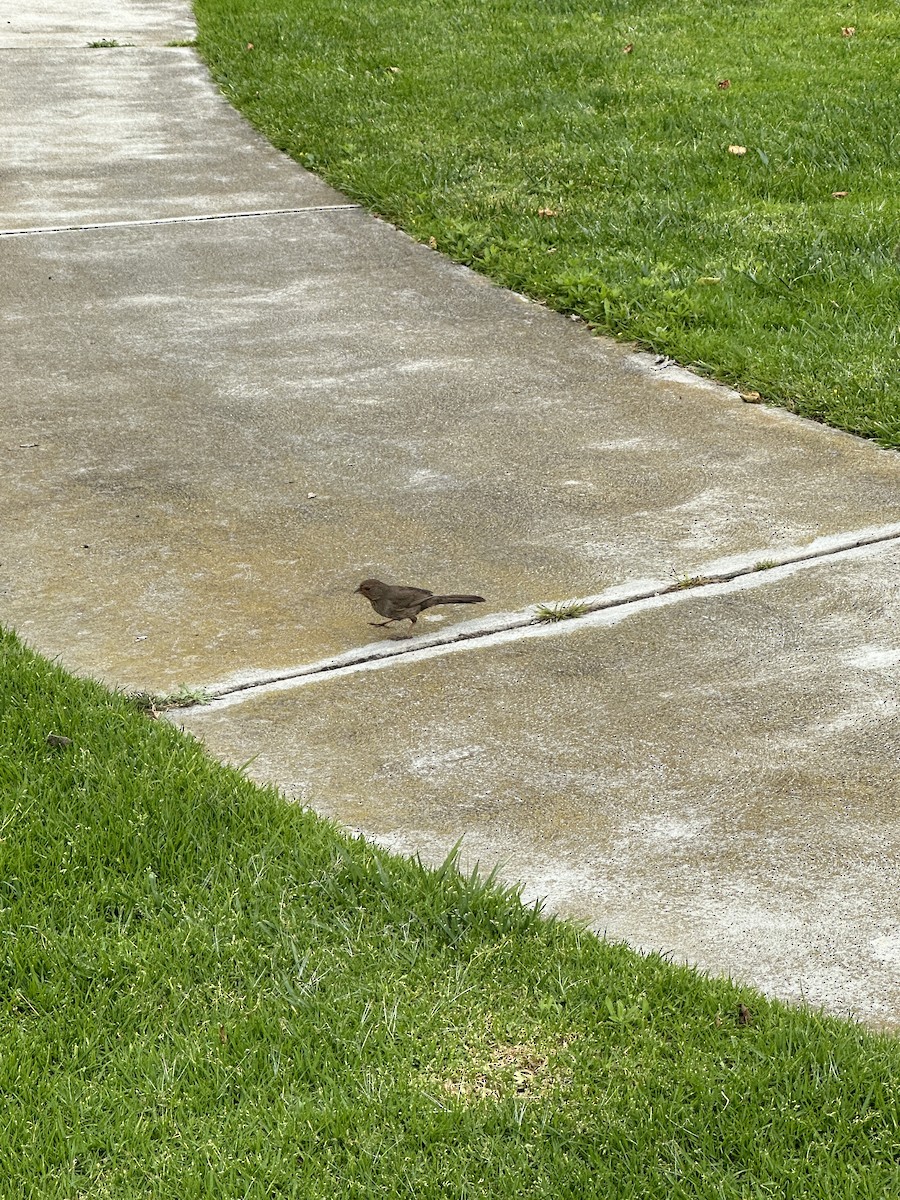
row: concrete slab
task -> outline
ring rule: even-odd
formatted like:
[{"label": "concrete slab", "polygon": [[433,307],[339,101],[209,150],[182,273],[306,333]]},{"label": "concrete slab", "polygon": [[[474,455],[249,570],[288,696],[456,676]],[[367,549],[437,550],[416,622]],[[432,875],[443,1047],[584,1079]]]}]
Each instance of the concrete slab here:
[{"label": "concrete slab", "polygon": [[146,45],[163,45],[168,41],[193,39],[197,34],[190,6],[185,0],[80,0],[76,5],[70,0],[16,0],[0,7],[0,48],[13,47],[84,46],[89,42],[103,39]]},{"label": "concrete slab", "polygon": [[205,68],[192,49],[4,51],[0,57],[0,122],[4,130],[4,149],[0,169],[0,230],[113,221],[208,215],[214,213],[348,203],[347,199],[276,150],[231,108],[212,86]]},{"label": "concrete slab", "polygon": [[538,630],[486,651],[472,645],[422,661],[373,669],[174,716],[217,756],[248,765],[247,773],[399,851],[439,862],[462,837],[465,863],[501,864],[504,878],[526,881],[526,897],[546,896],[553,909],[588,921],[602,932],[753,983],[772,994],[854,1014],[876,1025],[900,1027],[900,634],[896,620],[900,551],[896,543],[800,569],[781,569],[642,606]]},{"label": "concrete slab", "polygon": [[900,458],[854,438],[757,406],[684,373],[653,370],[649,359],[500,289],[359,211],[0,238],[0,270],[5,281],[0,362],[5,420],[0,442],[0,616],[42,651],[116,684],[167,690],[182,683],[207,684],[253,669],[280,669],[381,637],[366,624],[372,612],[351,590],[366,576],[485,595],[493,613],[655,577],[702,573],[731,555],[759,556],[827,534],[895,521],[900,493]]}]

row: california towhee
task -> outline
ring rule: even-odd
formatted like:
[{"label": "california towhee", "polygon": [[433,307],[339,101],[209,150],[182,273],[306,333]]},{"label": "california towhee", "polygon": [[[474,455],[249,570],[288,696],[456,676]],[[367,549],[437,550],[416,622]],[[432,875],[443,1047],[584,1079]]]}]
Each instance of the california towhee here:
[{"label": "california towhee", "polygon": [[360,584],[353,594],[361,594],[369,600],[376,613],[388,619],[383,622],[369,622],[375,627],[385,627],[395,621],[410,620],[410,636],[419,614],[424,610],[438,605],[453,604],[468,604],[484,602],[484,597],[473,595],[435,595],[429,591],[421,588],[390,585],[375,579],[367,579]]}]

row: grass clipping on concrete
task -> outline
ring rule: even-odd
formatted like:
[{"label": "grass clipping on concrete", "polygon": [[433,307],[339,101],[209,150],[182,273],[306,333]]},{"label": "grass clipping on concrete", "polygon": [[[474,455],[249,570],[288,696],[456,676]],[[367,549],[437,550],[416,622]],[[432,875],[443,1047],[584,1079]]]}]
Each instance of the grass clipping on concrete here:
[{"label": "grass clipping on concrete", "polygon": [[196,0],[200,50],[228,97],[280,147],[343,190],[443,252],[517,290],[798,411],[893,446],[900,445],[898,282],[900,235],[900,7],[870,2],[843,7],[820,0],[723,1],[691,0],[352,0]]},{"label": "grass clipping on concrete", "polygon": [[604,942],[566,923],[547,920],[508,890],[390,856],[209,759],[194,740],[141,714],[126,698],[70,677],[3,634],[0,638],[0,927],[2,963],[0,1176],[8,1197],[172,1198],[495,1197],[882,1197],[900,1192],[897,1083],[900,1045],[846,1023],[769,1002],[748,990]]}]

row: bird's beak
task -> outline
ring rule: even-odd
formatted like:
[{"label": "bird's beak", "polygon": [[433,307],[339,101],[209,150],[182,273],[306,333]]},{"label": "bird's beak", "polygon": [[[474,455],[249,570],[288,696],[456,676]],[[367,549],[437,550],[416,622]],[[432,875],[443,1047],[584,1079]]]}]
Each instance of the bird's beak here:
[{"label": "bird's beak", "polygon": [[362,594],[362,588],[363,587],[359,586],[350,594]]}]

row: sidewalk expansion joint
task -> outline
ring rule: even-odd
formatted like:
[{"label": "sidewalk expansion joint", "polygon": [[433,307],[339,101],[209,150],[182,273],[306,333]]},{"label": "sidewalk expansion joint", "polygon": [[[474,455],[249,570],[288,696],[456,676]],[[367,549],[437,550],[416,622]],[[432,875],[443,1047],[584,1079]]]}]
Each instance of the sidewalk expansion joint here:
[{"label": "sidewalk expansion joint", "polygon": [[358,210],[363,206],[353,203],[346,204],[314,205],[304,207],[254,210],[116,221],[32,227],[20,229],[0,229],[0,238],[71,232],[90,231],[133,227],[166,225],[289,215],[302,215],[307,213]]},{"label": "sidewalk expansion joint", "polygon": [[900,524],[822,538],[808,546],[782,552],[770,558],[743,556],[739,565],[712,574],[680,577],[669,583],[656,582],[644,588],[627,591],[619,587],[602,594],[553,605],[539,604],[518,612],[499,614],[437,633],[398,642],[386,640],[308,664],[273,672],[244,672],[222,683],[198,689],[205,697],[200,704],[181,707],[207,710],[224,708],[271,691],[284,690],[366,669],[377,669],[398,659],[402,662],[417,661],[481,644],[486,648],[524,638],[557,635],[582,628],[617,622],[635,613],[677,602],[694,593],[712,588],[713,594],[725,594],[782,578],[826,560],[839,561],[886,543],[900,543]]}]

